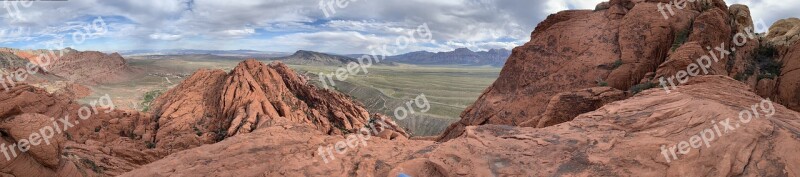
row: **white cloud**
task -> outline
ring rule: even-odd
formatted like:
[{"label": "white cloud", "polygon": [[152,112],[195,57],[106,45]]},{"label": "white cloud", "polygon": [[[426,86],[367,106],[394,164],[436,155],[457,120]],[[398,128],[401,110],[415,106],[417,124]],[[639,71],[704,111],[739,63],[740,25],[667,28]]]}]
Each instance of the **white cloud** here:
[{"label": "white cloud", "polygon": [[174,34],[156,33],[148,36],[152,39],[159,40],[163,40],[172,41],[181,39],[182,36],[180,35]]},{"label": "white cloud", "polygon": [[224,36],[231,37],[242,37],[250,35],[255,34],[255,30],[251,28],[246,28],[242,29],[238,29],[224,30],[220,32],[219,33]]}]

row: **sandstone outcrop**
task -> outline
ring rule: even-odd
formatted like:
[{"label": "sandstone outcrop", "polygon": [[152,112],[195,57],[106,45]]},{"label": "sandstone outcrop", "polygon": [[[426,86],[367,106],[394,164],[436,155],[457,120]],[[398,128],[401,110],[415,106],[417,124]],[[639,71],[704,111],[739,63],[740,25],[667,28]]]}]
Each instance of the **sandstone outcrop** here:
[{"label": "sandstone outcrop", "polygon": [[753,51],[751,55],[746,55],[749,69],[752,76],[743,81],[754,87],[756,93],[763,97],[769,97],[786,106],[793,110],[800,111],[800,75],[798,75],[798,69],[800,69],[800,45],[797,41],[798,37],[798,29],[800,29],[800,21],[796,18],[788,18],[776,22],[770,27],[767,35],[763,37],[760,45]]},{"label": "sandstone outcrop", "polygon": [[[24,139],[29,139],[33,132],[39,132],[46,127],[53,129],[57,125],[61,131],[55,133],[49,144],[43,142],[39,145],[33,146],[26,152],[16,151],[17,157],[10,156],[10,161],[0,156],[0,173],[18,176],[76,176],[117,175],[153,161],[167,155],[159,150],[149,149],[146,142],[141,138],[144,133],[154,129],[153,124],[149,124],[149,116],[135,112],[111,111],[101,108],[86,106],[90,112],[94,112],[88,119],[79,123],[79,111],[82,106],[72,101],[70,96],[57,94],[50,94],[42,89],[21,83],[7,92],[0,92],[0,130],[3,134],[2,141],[7,147]],[[67,120],[68,125],[60,120]]]},{"label": "sandstone outcrop", "polygon": [[788,51],[784,53],[781,59],[782,68],[781,69],[781,73],[778,78],[778,82],[773,84],[777,86],[775,90],[777,93],[777,101],[796,111],[800,111],[800,42],[795,42]]},{"label": "sandstone outcrop", "polygon": [[769,34],[767,34],[766,39],[770,43],[774,45],[782,45],[786,46],[794,44],[800,37],[800,19],[796,18],[789,18],[787,19],[782,19],[775,22],[769,29]]},{"label": "sandstone outcrop", "polygon": [[54,60],[46,65],[44,65],[48,72],[64,78],[67,80],[86,84],[109,83],[119,82],[124,80],[129,77],[133,71],[122,56],[117,53],[109,54],[105,54],[100,52],[90,51],[81,52],[79,51],[69,51],[63,56],[51,59]]},{"label": "sandstone outcrop", "polygon": [[342,140],[342,137],[320,134],[307,125],[293,126],[275,126],[257,130],[251,133],[234,137],[218,143],[176,153],[166,158],[127,173],[121,176],[156,176],[162,174],[185,176],[209,176],[225,174],[237,174],[248,176],[300,175],[309,176],[397,176],[403,174],[414,176],[460,176],[464,175],[487,176],[753,176],[800,176],[800,158],[796,154],[795,147],[800,145],[800,119],[794,116],[798,113],[774,103],[774,113],[770,118],[762,111],[761,116],[730,130],[720,129],[724,133],[705,145],[684,154],[677,152],[677,158],[668,162],[660,147],[670,147],[682,141],[690,141],[691,137],[707,129],[712,129],[728,117],[735,124],[741,111],[750,110],[752,105],[761,105],[762,99],[750,91],[749,87],[732,79],[721,76],[702,76],[668,94],[655,90],[646,91],[629,99],[607,104],[598,110],[581,115],[569,122],[543,128],[532,128],[495,125],[467,126],[463,135],[443,143],[433,143],[429,141],[391,141],[373,138],[366,140],[366,146],[358,145],[341,154],[335,154],[335,160],[325,164],[317,148]]},{"label": "sandstone outcrop", "polygon": [[608,103],[609,103],[627,98],[625,92],[609,87],[595,87],[587,89],[571,92],[566,92],[560,93],[552,97],[547,106],[545,111],[541,117],[533,119],[531,120],[538,120],[538,122],[525,122],[520,125],[523,126],[536,127],[540,128],[570,121],[580,114],[593,111]]},{"label": "sandstone outcrop", "polygon": [[319,89],[312,85],[302,76],[298,75],[284,64],[277,62],[267,65],[252,59],[242,62],[229,73],[218,70],[200,70],[171,90],[165,93],[154,101],[152,112],[158,121],[159,131],[154,140],[158,147],[181,150],[215,142],[231,136],[248,133],[258,129],[281,123],[306,124],[313,126],[325,134],[338,135],[353,133],[366,126],[370,116],[366,109],[359,103],[340,93]]},{"label": "sandstone outcrop", "polygon": [[[730,38],[730,28],[725,29],[721,26],[711,26],[728,22],[727,6],[721,1],[700,1],[683,10],[674,8],[675,14],[666,19],[659,11],[656,2],[616,0],[608,2],[608,10],[588,11],[574,10],[564,11],[551,15],[537,26],[531,37],[531,41],[522,46],[515,48],[496,82],[484,91],[483,95],[461,115],[462,119],[449,127],[440,139],[445,140],[461,135],[465,126],[486,124],[519,125],[524,122],[538,122],[552,96],[562,92],[569,92],[599,86],[602,82],[616,89],[628,91],[635,87],[653,84],[641,82],[650,79],[647,74],[656,72],[661,64],[668,58],[677,36],[685,33],[687,40],[697,41],[698,44],[716,43]],[[715,33],[710,37],[698,35],[689,36],[691,31]],[[723,74],[725,70],[723,61],[722,68]]]}]

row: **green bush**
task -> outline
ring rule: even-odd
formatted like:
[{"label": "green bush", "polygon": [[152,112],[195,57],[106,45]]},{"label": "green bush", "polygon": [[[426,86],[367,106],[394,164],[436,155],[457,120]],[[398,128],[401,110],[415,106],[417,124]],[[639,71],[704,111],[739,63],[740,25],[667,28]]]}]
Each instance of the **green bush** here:
[{"label": "green bush", "polygon": [[623,61],[620,59],[619,59],[615,61],[612,66],[612,69],[616,69],[622,65],[623,65]]},{"label": "green bush", "polygon": [[636,85],[633,86],[629,89],[630,93],[634,94],[634,95],[639,93],[645,90],[653,88],[657,86],[657,84],[649,82],[645,83],[643,83]]},{"label": "green bush", "polygon": [[768,78],[774,79],[779,76],[782,68],[782,64],[775,60],[778,56],[779,52],[775,46],[768,44],[762,44],[755,50],[754,55],[755,64],[759,69],[760,72],[759,79]]},{"label": "green bush", "polygon": [[197,136],[202,136],[203,134],[203,132],[196,126],[198,125],[193,125],[193,129],[195,132]]},{"label": "green bush", "polygon": [[683,30],[677,34],[676,35],[674,39],[673,44],[671,50],[674,51],[681,46],[686,42],[688,38],[690,33],[691,27],[688,29]]},{"label": "green bush", "polygon": [[598,86],[605,87],[609,85],[608,83],[601,79],[597,79],[599,80],[596,80]]},{"label": "green bush", "polygon": [[146,146],[148,149],[152,149],[156,148],[156,144],[154,142],[148,141],[147,143],[146,141]]},{"label": "green bush", "polygon": [[145,112],[149,110],[152,102],[153,101],[164,92],[160,90],[154,90],[152,91],[146,92],[143,97],[143,101],[141,104],[142,107],[143,105],[143,110],[141,111],[145,111]]}]

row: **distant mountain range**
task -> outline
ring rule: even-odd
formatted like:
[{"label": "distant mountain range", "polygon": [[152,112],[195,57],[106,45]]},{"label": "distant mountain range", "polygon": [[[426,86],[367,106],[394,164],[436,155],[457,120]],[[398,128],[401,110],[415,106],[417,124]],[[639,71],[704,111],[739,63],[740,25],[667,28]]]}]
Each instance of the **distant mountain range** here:
[{"label": "distant mountain range", "polygon": [[[203,58],[213,58],[218,55],[222,59],[239,59],[252,58],[268,60],[280,60],[287,64],[302,65],[343,65],[355,61],[364,54],[339,55],[303,50],[299,50],[293,54],[282,52],[268,52],[253,50],[195,50],[173,49],[171,50],[139,50],[117,51],[124,56],[177,56],[181,55],[194,56],[203,56]],[[438,52],[418,51],[389,57],[379,63],[388,65],[400,63],[419,65],[457,65],[480,66],[494,66],[498,67],[503,66],[506,60],[510,56],[511,51],[504,49],[493,49],[486,51],[472,51],[466,48],[461,48],[448,52]]]},{"label": "distant mountain range", "polygon": [[414,52],[388,57],[387,61],[420,65],[462,65],[481,66],[485,65],[496,66],[503,66],[506,60],[510,56],[511,51],[504,49],[493,49],[486,51],[481,51],[475,52],[465,48],[461,48],[448,52],[439,52],[435,53],[431,52],[423,51]]}]

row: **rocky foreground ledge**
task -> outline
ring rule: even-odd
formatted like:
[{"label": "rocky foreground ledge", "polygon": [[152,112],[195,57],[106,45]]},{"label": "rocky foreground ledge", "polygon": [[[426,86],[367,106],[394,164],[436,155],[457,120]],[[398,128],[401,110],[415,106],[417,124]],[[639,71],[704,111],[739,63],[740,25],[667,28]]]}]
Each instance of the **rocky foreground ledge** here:
[{"label": "rocky foreground ledge", "polygon": [[742,123],[734,130],[725,130],[719,126],[722,135],[709,142],[710,148],[703,145],[698,149],[692,149],[686,154],[677,153],[677,160],[671,159],[669,163],[660,149],[662,145],[672,146],[682,141],[688,141],[701,132],[728,118],[734,123],[738,121],[739,113],[761,103],[763,99],[755,94],[743,83],[721,76],[703,76],[669,94],[653,88],[629,99],[608,104],[597,110],[581,115],[569,122],[540,129],[497,125],[467,126],[463,135],[443,143],[414,140],[400,142],[374,138],[367,141],[368,145],[349,150],[329,163],[323,163],[316,148],[344,139],[339,136],[332,136],[314,132],[313,127],[288,125],[256,130],[252,133],[233,137],[217,143],[179,152],[130,172],[122,176],[157,176],[161,174],[184,176],[203,176],[217,174],[232,174],[244,176],[269,176],[292,175],[315,176],[396,176],[401,173],[418,176],[606,176],[800,176],[800,156],[796,150],[800,143],[800,119],[798,113],[775,103],[772,117],[753,118],[749,123]]}]

